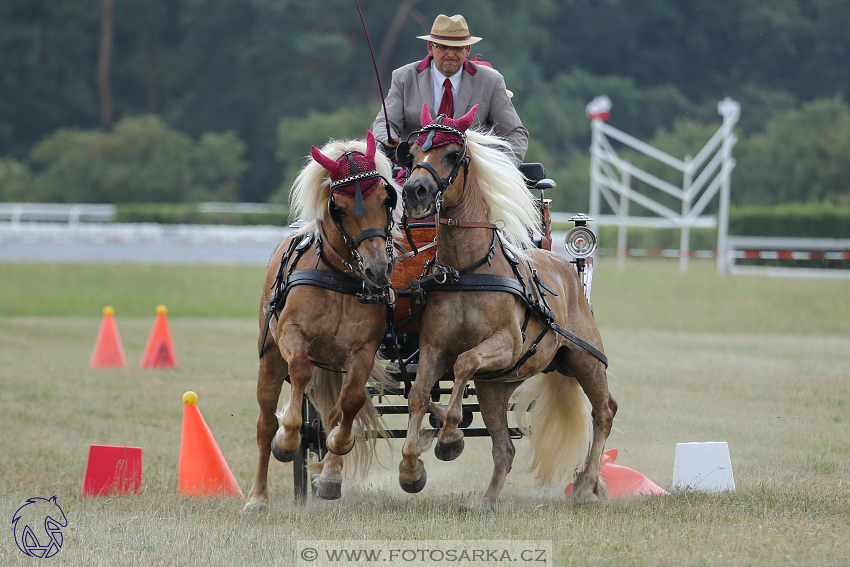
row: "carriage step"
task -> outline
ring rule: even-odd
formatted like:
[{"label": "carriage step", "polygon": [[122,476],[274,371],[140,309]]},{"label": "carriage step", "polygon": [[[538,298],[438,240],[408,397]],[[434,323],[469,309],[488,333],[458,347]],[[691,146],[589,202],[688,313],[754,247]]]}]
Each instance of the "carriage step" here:
[{"label": "carriage step", "polygon": [[[486,437],[490,435],[486,428],[480,427],[473,428],[460,428],[465,437]],[[407,435],[407,429],[392,429],[387,431],[388,437],[404,439]],[[514,427],[510,427],[509,431],[511,439],[520,439],[524,436],[519,429]],[[436,434],[440,429],[422,429],[420,433],[428,432]]]}]

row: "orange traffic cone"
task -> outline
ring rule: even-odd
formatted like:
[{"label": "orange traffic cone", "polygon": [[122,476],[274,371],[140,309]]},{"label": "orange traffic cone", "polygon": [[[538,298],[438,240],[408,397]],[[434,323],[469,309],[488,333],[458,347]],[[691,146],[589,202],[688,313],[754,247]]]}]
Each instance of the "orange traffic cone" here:
[{"label": "orange traffic cone", "polygon": [[159,305],[156,309],[157,317],[147,341],[139,367],[142,368],[177,368],[178,364],[167,319],[167,308],[163,305]]},{"label": "orange traffic cone", "polygon": [[114,318],[114,309],[108,306],[103,308],[103,317],[96,341],[95,347],[90,360],[90,368],[125,368],[128,366],[125,354]]},{"label": "orange traffic cone", "polygon": [[[618,449],[611,449],[603,454],[600,467],[600,475],[604,480],[606,485],[607,499],[612,500],[628,496],[640,496],[665,495],[669,493],[638,472],[614,463],[618,455]],[[565,494],[568,499],[573,497],[574,485],[570,483],[565,490]]]},{"label": "orange traffic cone", "polygon": [[183,395],[184,409],[178,477],[178,491],[189,496],[229,496],[238,495],[242,498],[243,494],[196,405],[198,396],[193,392],[187,392]]}]

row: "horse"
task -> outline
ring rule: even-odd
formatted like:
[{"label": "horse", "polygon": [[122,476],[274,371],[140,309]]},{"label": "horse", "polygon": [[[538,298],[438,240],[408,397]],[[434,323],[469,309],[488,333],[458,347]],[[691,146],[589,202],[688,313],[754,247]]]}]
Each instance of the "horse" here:
[{"label": "horse", "polygon": [[[401,218],[397,187],[392,181],[391,162],[377,148],[371,131],[364,141],[331,141],[320,150],[312,146],[311,157],[296,177],[290,194],[293,216],[301,221],[300,227],[277,246],[270,259],[263,286],[259,318],[261,332],[258,341],[260,357],[257,391],[260,414],[257,424],[259,459],[254,482],[243,511],[261,511],[268,506],[267,476],[270,453],[283,463],[292,461],[301,445],[302,399],[312,380],[314,398],[327,434],[328,453],[320,463],[314,463],[313,471],[321,473],[316,482],[316,496],[327,500],[341,497],[343,456],[352,450],[357,435],[353,423],[372,433],[359,461],[367,463],[374,454],[375,439],[385,431],[365,389],[371,374],[381,375],[382,367],[376,354],[387,327],[387,310],[396,297],[390,283],[394,258],[393,239],[399,236],[396,228]],[[283,411],[275,413],[283,382],[288,379],[291,384],[291,398]]]},{"label": "horse", "polygon": [[[418,373],[409,395],[409,423],[399,468],[399,483],[406,492],[420,492],[428,479],[420,455],[432,442],[420,426],[428,409],[443,421],[434,451],[439,460],[457,459],[463,449],[463,433],[457,428],[462,416],[462,396],[469,381],[473,379],[482,417],[491,437],[494,468],[488,488],[480,501],[468,507],[488,511],[495,508],[515,454],[506,416],[512,400],[520,428],[530,437],[532,454],[530,466],[540,484],[549,484],[569,474],[577,476],[574,503],[589,504],[605,500],[605,488],[599,473],[601,456],[618,407],[607,386],[607,357],[577,270],[563,257],[534,247],[531,232],[540,226],[538,209],[524,178],[500,149],[507,142],[490,134],[469,129],[478,106],[458,120],[440,116],[435,123],[425,105],[421,115],[422,128],[401,144],[396,157],[412,169],[401,193],[407,214],[416,220],[436,214],[437,255],[414,286],[427,301],[420,323]],[[454,382],[450,400],[445,409],[429,400],[431,387],[448,371],[453,371]]]}]

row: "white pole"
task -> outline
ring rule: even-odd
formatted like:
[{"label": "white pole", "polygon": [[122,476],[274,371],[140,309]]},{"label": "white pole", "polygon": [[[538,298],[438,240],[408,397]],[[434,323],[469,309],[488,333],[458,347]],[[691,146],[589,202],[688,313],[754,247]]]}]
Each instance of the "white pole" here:
[{"label": "white pole", "polygon": [[690,163],[692,159],[689,155],[684,158],[685,165],[683,181],[683,194],[681,211],[682,211],[681,217],[680,242],[679,256],[680,272],[682,275],[687,274],[688,268],[688,253],[690,248],[689,239],[690,226],[686,221],[691,205],[690,187],[692,182],[693,174]]},{"label": "white pole", "polygon": [[728,218],[730,202],[731,184],[731,172],[734,164],[732,156],[732,148],[734,144],[733,128],[740,115],[740,104],[727,97],[718,104],[718,111],[723,117],[722,127],[723,132],[721,149],[722,157],[720,174],[722,178],[718,216],[718,232],[716,270],[718,274],[728,274]]},{"label": "white pole", "polygon": [[[599,153],[601,149],[601,138],[602,134],[600,130],[602,120],[594,117],[591,121],[592,136],[591,145],[590,190],[589,201],[589,208],[588,215],[598,223],[600,211],[600,190],[599,183],[600,169]],[[597,223],[594,230],[599,233]]]},{"label": "white pole", "polygon": [[[627,238],[628,224],[629,206],[630,202],[625,192],[621,192],[618,213],[617,263],[618,272],[622,273],[625,271],[627,247]],[[622,172],[622,185],[627,188],[630,188],[630,184],[631,176],[629,170],[625,169]]]}]

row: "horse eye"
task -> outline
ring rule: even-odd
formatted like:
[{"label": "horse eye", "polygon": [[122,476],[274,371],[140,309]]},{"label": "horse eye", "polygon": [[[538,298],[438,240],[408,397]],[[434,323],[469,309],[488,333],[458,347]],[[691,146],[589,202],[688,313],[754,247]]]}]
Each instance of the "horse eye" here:
[{"label": "horse eye", "polygon": [[444,159],[446,159],[452,161],[456,161],[460,153],[456,150],[451,150],[444,155]]}]

